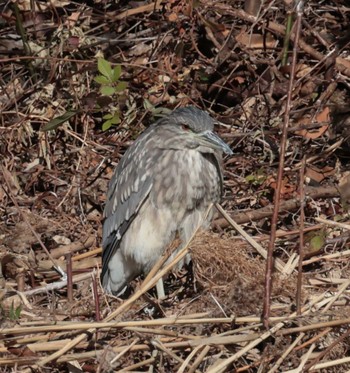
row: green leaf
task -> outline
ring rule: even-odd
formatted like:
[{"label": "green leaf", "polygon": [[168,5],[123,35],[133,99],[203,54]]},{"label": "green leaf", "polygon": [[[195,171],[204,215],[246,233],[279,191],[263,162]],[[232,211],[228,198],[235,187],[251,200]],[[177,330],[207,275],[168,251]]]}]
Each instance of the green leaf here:
[{"label": "green leaf", "polygon": [[110,120],[112,124],[119,124],[120,122],[120,118],[118,113],[115,113],[112,119]]},{"label": "green leaf", "polygon": [[21,305],[19,305],[15,310],[15,318],[18,319],[20,318],[21,313],[22,309]]},{"label": "green leaf", "polygon": [[201,72],[199,76],[201,82],[207,82],[209,81],[209,77],[205,72]]},{"label": "green leaf", "polygon": [[325,238],[323,234],[319,234],[321,235],[314,236],[310,241],[310,248],[312,252],[317,251],[318,251],[324,246],[325,242]]},{"label": "green leaf", "polygon": [[22,309],[21,305],[20,305],[15,308],[14,306],[14,302],[12,302],[9,312],[9,319],[14,321],[19,319],[21,314]]},{"label": "green leaf", "polygon": [[124,91],[125,90],[127,86],[127,82],[123,81],[121,81],[121,83],[120,81],[116,87],[115,86],[115,91],[118,92]]},{"label": "green leaf", "polygon": [[101,74],[107,78],[108,78],[109,82],[111,82],[113,78],[113,71],[110,62],[102,58],[99,58],[98,61],[98,70]]},{"label": "green leaf", "polygon": [[256,179],[255,175],[251,174],[249,176],[248,174],[245,178],[245,180],[249,183],[255,182],[256,180]]},{"label": "green leaf", "polygon": [[121,73],[121,65],[116,65],[113,70],[113,82],[117,82],[119,80]]},{"label": "green leaf", "polygon": [[55,118],[49,121],[41,130],[45,132],[48,131],[57,129],[59,126],[74,116],[79,112],[77,111],[68,111],[62,115]]},{"label": "green leaf", "polygon": [[114,114],[109,113],[105,115],[104,114],[103,119],[109,120],[112,124],[116,124],[120,123],[120,118],[118,113],[114,113]]},{"label": "green leaf", "polygon": [[247,175],[245,178],[246,182],[256,186],[263,184],[266,179],[266,175],[264,170],[260,168],[261,169],[256,170],[253,174]]},{"label": "green leaf", "polygon": [[110,96],[114,94],[115,92],[115,88],[111,86],[102,86],[100,91],[103,95]]},{"label": "green leaf", "polygon": [[105,119],[107,120],[113,118],[113,114],[109,113],[105,115],[104,114],[103,119]]},{"label": "green leaf", "polygon": [[149,111],[153,112],[153,111],[155,108],[148,99],[144,99],[143,104],[144,108]]},{"label": "green leaf", "polygon": [[111,121],[109,120],[107,120],[107,121],[103,123],[102,128],[103,131],[107,131],[112,125]]},{"label": "green leaf", "polygon": [[100,76],[96,76],[94,79],[96,82],[102,85],[110,84],[110,80],[104,76],[102,75],[98,75]]}]

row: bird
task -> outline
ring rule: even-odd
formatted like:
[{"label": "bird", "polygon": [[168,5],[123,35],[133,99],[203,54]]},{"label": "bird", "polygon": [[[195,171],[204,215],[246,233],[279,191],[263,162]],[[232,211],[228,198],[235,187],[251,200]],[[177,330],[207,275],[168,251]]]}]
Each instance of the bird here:
[{"label": "bird", "polygon": [[232,149],[214,132],[214,125],[219,123],[206,112],[193,106],[185,106],[174,110],[151,125],[132,143],[120,160],[109,183],[103,217],[102,242],[102,260],[101,283],[106,293],[118,296],[122,295],[130,282],[141,274],[147,274],[177,236],[184,245],[188,242],[199,225],[208,226],[211,218],[207,213],[208,209],[212,204],[220,201],[223,191],[223,174],[222,153],[233,155]]}]

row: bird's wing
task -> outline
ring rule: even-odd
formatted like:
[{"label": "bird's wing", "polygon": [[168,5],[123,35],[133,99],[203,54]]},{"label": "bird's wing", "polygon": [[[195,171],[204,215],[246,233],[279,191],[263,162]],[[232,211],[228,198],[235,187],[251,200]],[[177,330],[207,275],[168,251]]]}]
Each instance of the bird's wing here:
[{"label": "bird's wing", "polygon": [[202,156],[215,166],[216,169],[219,176],[220,185],[219,186],[219,192],[221,197],[223,193],[223,161],[221,152],[217,151],[216,151],[212,153],[202,153]]},{"label": "bird's wing", "polygon": [[219,175],[220,183],[220,197],[222,196],[223,192],[223,162],[222,153],[218,152],[215,152],[213,155],[213,161],[216,167],[217,171]]},{"label": "bird's wing", "polygon": [[153,150],[154,148],[153,140],[150,133],[151,128],[149,128],[131,145],[119,163],[110,182],[104,213],[103,233],[102,248],[103,246],[102,259],[102,267],[101,280],[108,270],[108,263],[118,248],[121,240],[140,208],[148,196],[153,185],[152,164],[156,161]]}]

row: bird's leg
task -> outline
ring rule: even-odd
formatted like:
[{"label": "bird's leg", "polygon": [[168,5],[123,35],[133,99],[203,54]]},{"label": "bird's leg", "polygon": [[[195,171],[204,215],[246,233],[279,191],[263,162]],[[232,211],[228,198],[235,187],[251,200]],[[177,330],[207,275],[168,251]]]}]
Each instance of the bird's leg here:
[{"label": "bird's leg", "polygon": [[[179,232],[177,232],[175,239],[168,246],[166,250],[166,251],[168,258],[165,264],[167,265],[172,262],[180,250],[184,247],[184,242],[186,245],[186,241],[180,238]],[[184,265],[189,263],[191,259],[190,258],[190,254],[188,253],[185,258],[181,259],[177,264],[175,270],[180,270]]]},{"label": "bird's leg", "polygon": [[[181,243],[178,232],[177,232],[174,238],[166,248],[164,252],[164,255],[169,258],[166,260],[166,264],[172,261],[173,259],[176,255],[179,250]],[[160,278],[156,284],[157,297],[160,301],[161,300],[165,298],[165,294],[164,283],[162,278]]]}]

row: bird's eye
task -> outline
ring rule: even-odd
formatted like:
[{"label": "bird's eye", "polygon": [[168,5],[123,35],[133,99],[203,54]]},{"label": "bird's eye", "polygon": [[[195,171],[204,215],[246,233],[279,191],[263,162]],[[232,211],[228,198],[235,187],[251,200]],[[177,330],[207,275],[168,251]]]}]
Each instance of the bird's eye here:
[{"label": "bird's eye", "polygon": [[183,130],[187,132],[192,130],[191,129],[187,124],[182,124],[181,126]]}]

